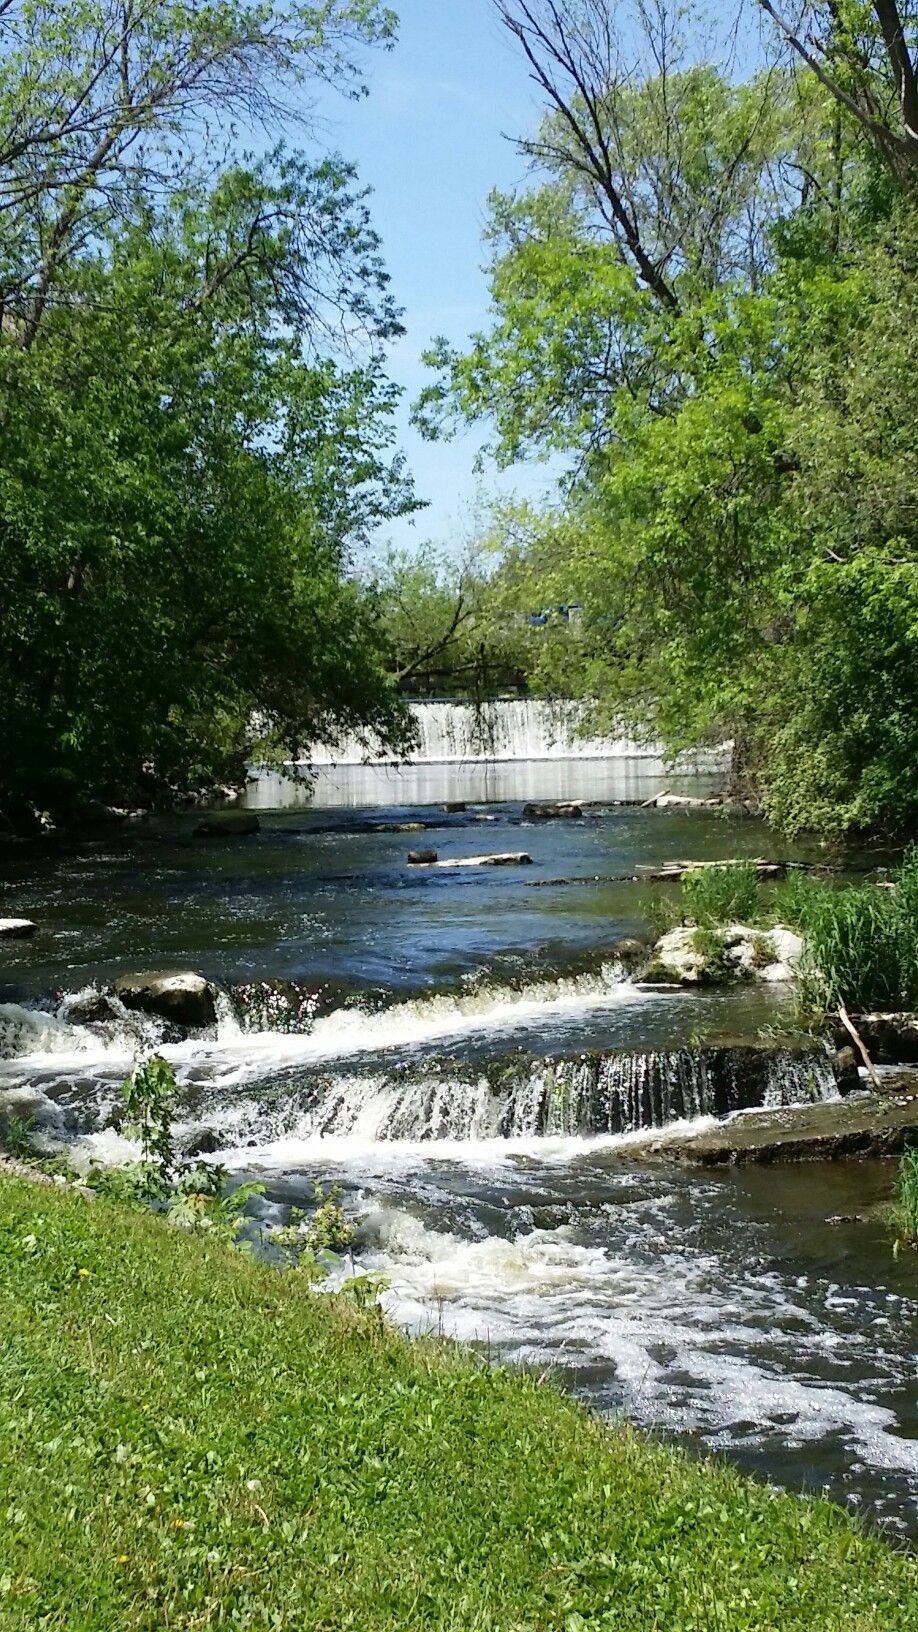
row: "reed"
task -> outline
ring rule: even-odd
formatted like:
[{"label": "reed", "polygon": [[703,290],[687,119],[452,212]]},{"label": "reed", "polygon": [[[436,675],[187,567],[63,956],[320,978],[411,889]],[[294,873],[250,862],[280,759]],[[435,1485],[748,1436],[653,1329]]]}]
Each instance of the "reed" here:
[{"label": "reed", "polygon": [[806,896],[801,895],[797,922],[806,940],[807,950],[802,985],[804,1001],[831,1011],[843,1006],[857,1012],[910,1010],[918,1008],[918,853],[911,850],[891,880],[892,888],[882,889],[873,884],[837,889],[817,886]]},{"label": "reed", "polygon": [[906,1151],[902,1158],[898,1173],[892,1215],[896,1238],[896,1250],[905,1246],[918,1250],[918,1146]]},{"label": "reed", "polygon": [[758,870],[750,863],[739,862],[723,866],[694,868],[685,874],[680,882],[684,914],[700,928],[711,929],[730,924],[748,924],[755,921],[759,913]]}]

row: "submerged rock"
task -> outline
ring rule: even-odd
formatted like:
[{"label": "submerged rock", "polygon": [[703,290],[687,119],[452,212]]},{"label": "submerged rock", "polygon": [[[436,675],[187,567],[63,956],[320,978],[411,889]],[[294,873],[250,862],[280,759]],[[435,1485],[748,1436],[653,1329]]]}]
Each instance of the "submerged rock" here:
[{"label": "submerged rock", "polygon": [[37,925],[34,921],[23,918],[0,918],[0,938],[9,939],[31,937],[37,930]]},{"label": "submerged rock", "polygon": [[716,930],[700,930],[695,927],[679,927],[662,936],[655,945],[652,959],[643,972],[643,979],[652,982],[704,985],[724,983],[740,979],[755,979],[770,983],[785,982],[792,978],[803,951],[803,941],[799,935],[781,926],[766,931],[742,925],[732,925]]},{"label": "submerged rock", "polygon": [[260,831],[260,822],[258,816],[253,812],[242,810],[212,811],[201,820],[193,830],[193,837],[201,838],[237,836],[248,836],[256,834]]},{"label": "submerged rock", "polygon": [[203,1029],[216,1023],[215,989],[199,974],[188,971],[175,972],[153,972],[119,977],[114,984],[114,991],[126,1008],[152,1014],[187,1029]]}]

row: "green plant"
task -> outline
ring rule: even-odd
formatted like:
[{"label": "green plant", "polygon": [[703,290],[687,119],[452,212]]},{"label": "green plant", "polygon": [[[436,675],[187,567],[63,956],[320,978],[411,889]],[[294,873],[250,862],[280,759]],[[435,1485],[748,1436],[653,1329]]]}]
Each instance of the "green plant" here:
[{"label": "green plant", "polygon": [[751,863],[739,862],[693,868],[684,874],[680,884],[684,914],[701,928],[714,928],[732,923],[747,924],[754,921],[759,913],[758,873]]},{"label": "green plant", "polygon": [[896,1256],[903,1247],[918,1251],[918,1147],[912,1147],[905,1152],[900,1162],[895,1191],[895,1198],[892,1209],[892,1220],[895,1231],[894,1250]]},{"label": "green plant", "polygon": [[33,1138],[34,1118],[30,1115],[25,1115],[13,1112],[0,1119],[0,1151],[15,1160],[28,1161],[35,1159],[36,1150]]},{"label": "green plant", "polygon": [[766,968],[775,962],[775,947],[771,936],[765,932],[757,935],[753,938],[751,949],[751,963],[753,968],[758,969]]},{"label": "green plant", "polygon": [[125,1131],[137,1138],[141,1146],[140,1177],[150,1198],[164,1199],[168,1197],[176,1164],[176,1155],[172,1135],[172,1119],[177,1089],[173,1069],[162,1057],[154,1055],[135,1067],[122,1086],[122,1097],[125,1113]]},{"label": "green plant", "polygon": [[348,1218],[340,1204],[340,1187],[333,1185],[327,1189],[317,1180],[314,1185],[315,1210],[310,1214],[297,1207],[292,1208],[289,1221],[286,1225],[275,1226],[269,1233],[269,1238],[282,1252],[290,1263],[312,1281],[320,1281],[338,1264],[341,1255],[352,1243],[357,1227]]},{"label": "green plant", "polygon": [[873,883],[836,889],[818,888],[809,895],[799,926],[805,935],[806,947],[801,983],[801,999],[811,1006],[833,1011],[842,1005],[852,1011],[913,1009],[918,1006],[918,860],[911,850],[883,889]]},{"label": "green plant", "polygon": [[771,914],[777,924],[804,930],[808,913],[828,887],[825,881],[815,878],[800,867],[788,868],[786,876],[776,887],[773,894]]},{"label": "green plant", "polygon": [[213,1235],[227,1242],[236,1242],[245,1222],[245,1209],[250,1199],[264,1193],[264,1186],[251,1181],[228,1191],[226,1170],[219,1166],[199,1162],[180,1171],[165,1209],[170,1224],[196,1233]]}]

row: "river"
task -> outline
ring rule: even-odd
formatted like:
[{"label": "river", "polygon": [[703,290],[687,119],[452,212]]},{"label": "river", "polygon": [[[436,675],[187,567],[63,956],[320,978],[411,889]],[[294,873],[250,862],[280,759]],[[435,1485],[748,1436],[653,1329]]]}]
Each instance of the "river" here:
[{"label": "river", "polygon": [[[0,911],[35,918],[40,933],[0,949],[0,1105],[34,1116],[36,1128],[86,1158],[130,1154],[110,1115],[134,1052],[157,1046],[173,1060],[182,1089],[179,1134],[266,1187],[252,1211],[255,1232],[311,1198],[314,1181],[339,1183],[360,1224],[354,1261],[386,1275],[385,1308],[410,1330],[437,1330],[547,1372],[598,1409],[715,1452],[787,1488],[825,1490],[899,1533],[916,1534],[918,1290],[913,1259],[894,1260],[878,1206],[891,1191],[892,1164],[874,1161],[701,1172],[642,1166],[628,1152],[634,1129],[647,1122],[721,1114],[734,1089],[734,1049],[781,1020],[786,992],[670,993],[633,986],[609,951],[618,937],[646,932],[647,887],[623,881],[642,862],[783,852],[757,821],[600,803],[578,820],[525,822],[521,805],[531,797],[641,798],[662,786],[659,764],[622,755],[589,760],[325,768],[312,804],[298,788],[264,780],[251,791],[263,825],[254,838],[194,840],[194,814],[111,829],[86,841],[5,846]],[[120,972],[194,967],[225,988],[216,1028],[184,1039],[122,1010],[94,1020],[86,1000]],[[830,1074],[781,1056],[754,1092],[770,1103],[834,1093]],[[447,858],[525,848],[532,866],[493,870],[409,869],[405,852],[420,842]],[[461,812],[438,809],[443,798],[476,800]],[[421,834],[390,829],[414,821],[428,824]]]}]

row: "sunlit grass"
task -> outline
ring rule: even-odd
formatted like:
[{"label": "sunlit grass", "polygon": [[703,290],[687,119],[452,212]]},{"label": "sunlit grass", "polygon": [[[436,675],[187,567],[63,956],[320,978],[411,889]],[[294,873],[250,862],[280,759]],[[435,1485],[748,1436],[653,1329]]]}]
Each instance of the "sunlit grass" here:
[{"label": "sunlit grass", "polygon": [[409,1343],[377,1317],[218,1242],[172,1230],[160,1217],[9,1179],[0,1181],[0,1626],[3,1632],[155,1632],[339,1632],[676,1632],[906,1632],[918,1624],[918,1565],[868,1538],[832,1504],[777,1495],[724,1466],[700,1462],[589,1416],[540,1379],[483,1364],[435,1341]]}]

